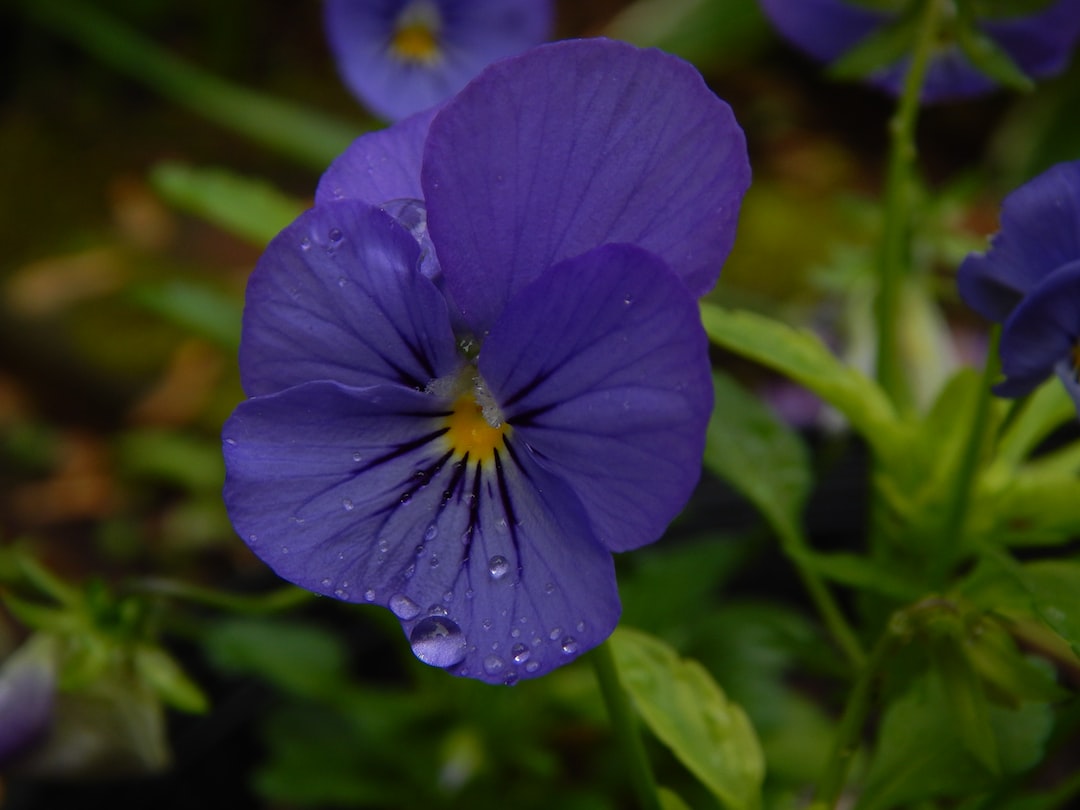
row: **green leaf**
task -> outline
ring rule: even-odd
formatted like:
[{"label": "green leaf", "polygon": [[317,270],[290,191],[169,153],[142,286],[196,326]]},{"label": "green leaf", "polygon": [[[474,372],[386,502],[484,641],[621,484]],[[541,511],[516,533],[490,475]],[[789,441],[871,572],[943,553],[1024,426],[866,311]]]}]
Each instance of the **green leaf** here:
[{"label": "green leaf", "polygon": [[205,713],[209,707],[208,701],[204,693],[195,682],[191,680],[171,655],[159,647],[144,645],[140,645],[134,649],[134,660],[136,676],[145,683],[167,704],[181,711],[192,713]]},{"label": "green leaf", "polygon": [[874,30],[838,59],[829,65],[827,74],[840,79],[858,79],[863,78],[880,69],[894,64],[902,59],[912,51],[919,31],[920,21],[917,14],[902,14],[893,21]]},{"label": "green leaf", "polygon": [[1069,643],[1076,654],[1080,657],[1080,562],[1073,560],[1049,560],[1030,563],[1022,567],[1023,581],[1032,598],[1037,613],[1049,627]]},{"label": "green leaf", "polygon": [[680,56],[703,69],[714,69],[754,50],[769,35],[769,26],[763,17],[756,0],[636,0],[616,15],[603,31],[604,36],[633,43],[642,47],[655,47]]},{"label": "green leaf", "polygon": [[987,772],[995,776],[1000,775],[1001,767],[997,745],[990,719],[990,706],[981,682],[972,663],[961,648],[959,633],[931,640],[930,651],[943,687],[946,711],[965,750],[974,756]]},{"label": "green leaf", "polygon": [[660,785],[657,792],[662,810],[690,810],[689,805],[685,802],[673,791]]},{"label": "green leaf", "polygon": [[[931,670],[912,683],[911,687],[891,702],[884,713],[878,736],[878,745],[855,810],[880,810],[936,798],[957,797],[993,789],[1001,780],[989,772],[967,748],[956,726],[948,695],[938,672]],[[993,737],[1002,773],[1006,776],[1021,773],[1038,762],[1053,725],[1052,713],[1046,704],[1028,703],[1016,710],[990,706],[988,710],[989,732]]]},{"label": "green leaf", "polygon": [[864,591],[872,592],[904,602],[910,602],[922,595],[925,590],[925,584],[906,577],[896,568],[870,558],[850,553],[821,553],[802,547],[785,549],[801,566],[830,580]]},{"label": "green leaf", "polygon": [[305,202],[292,198],[264,180],[244,177],[224,168],[198,168],[179,163],[169,162],[156,165],[150,172],[150,183],[167,201],[181,209],[198,216],[232,234],[261,248],[308,207]]},{"label": "green leaf", "polygon": [[1074,404],[1059,381],[1055,377],[1048,380],[1026,400],[1015,417],[1007,425],[998,443],[997,450],[997,459],[1010,466],[1016,466],[1032,452],[1056,428],[1075,417],[1076,411]]},{"label": "green leaf", "polygon": [[142,480],[157,480],[183,487],[191,492],[219,491],[224,481],[224,469],[219,441],[169,431],[149,430],[135,430],[122,434],[118,446],[119,465],[125,475]]},{"label": "green leaf", "polygon": [[1034,82],[1016,64],[1006,51],[1001,48],[993,39],[978,28],[969,13],[960,12],[955,34],[958,47],[973,65],[981,72],[1003,85],[1024,92],[1034,89]]},{"label": "green leaf", "polygon": [[680,658],[674,650],[654,637],[621,626],[611,637],[612,648],[622,681],[649,728],[712,793],[732,810],[752,810],[759,806],[764,772],[763,756],[755,733],[743,710],[730,702],[706,670],[696,661]]},{"label": "green leaf", "polygon": [[759,399],[749,394],[727,375],[717,372],[714,376],[714,410],[708,426],[704,462],[709,471],[728,482],[758,508],[781,537],[786,537],[798,531],[803,507],[810,492],[812,481],[808,453],[800,438],[776,418]]},{"label": "green leaf", "polygon": [[234,618],[221,621],[211,626],[204,638],[207,654],[216,665],[225,670],[258,676],[286,692],[308,698],[331,697],[338,695],[347,679],[344,647],[337,637],[316,626],[293,621],[249,619]]},{"label": "green leaf", "polygon": [[238,351],[242,310],[242,305],[239,300],[213,287],[188,281],[174,280],[159,284],[148,284],[134,288],[130,293],[135,303],[233,352]]},{"label": "green leaf", "polygon": [[702,302],[701,311],[704,325],[711,341],[716,345],[781,373],[812,391],[845,415],[852,425],[866,440],[883,461],[901,463],[909,439],[907,427],[900,421],[887,397],[878,385],[861,373],[838,360],[814,334],[748,311],[732,311]]}]

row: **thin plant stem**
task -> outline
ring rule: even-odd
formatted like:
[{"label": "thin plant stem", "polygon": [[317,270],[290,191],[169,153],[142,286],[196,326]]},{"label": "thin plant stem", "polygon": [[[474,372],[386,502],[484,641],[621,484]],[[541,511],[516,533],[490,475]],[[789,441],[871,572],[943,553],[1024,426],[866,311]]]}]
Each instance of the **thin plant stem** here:
[{"label": "thin plant stem", "polygon": [[944,0],[925,0],[915,45],[896,111],[889,124],[890,144],[886,178],[882,240],[879,261],[877,372],[877,379],[900,411],[909,406],[910,393],[899,354],[898,330],[902,289],[913,210],[914,171],[916,154],[915,131],[922,87],[930,60]]},{"label": "thin plant stem", "polygon": [[609,641],[605,641],[590,654],[600,690],[609,714],[614,734],[622,752],[628,774],[642,810],[662,810],[656,783],[640,731],[640,727],[628,695],[620,679]]},{"label": "thin plant stem", "polygon": [[858,750],[860,737],[870,709],[875,685],[901,636],[899,628],[907,622],[899,615],[890,622],[870,653],[853,686],[838,727],[829,759],[816,787],[811,810],[830,810],[836,806],[844,787],[851,764]]},{"label": "thin plant stem", "polygon": [[295,586],[287,586],[265,594],[249,596],[223,592],[175,580],[160,578],[142,578],[129,583],[129,588],[133,591],[144,594],[185,600],[241,614],[256,615],[280,612],[305,603],[315,598],[315,594]]},{"label": "thin plant stem", "polygon": [[866,661],[866,656],[858,639],[836,602],[831,592],[820,577],[803,563],[801,551],[806,547],[802,534],[794,529],[786,528],[781,534],[781,544],[786,554],[794,565],[806,590],[822,618],[829,633],[849,662],[855,670],[861,669]]},{"label": "thin plant stem", "polygon": [[936,579],[943,577],[956,559],[963,546],[963,532],[967,517],[987,428],[992,400],[991,385],[1001,369],[998,348],[1000,337],[1000,326],[995,325],[992,330],[979,391],[975,401],[969,433],[953,482],[952,494],[942,528],[942,553],[937,561]]}]

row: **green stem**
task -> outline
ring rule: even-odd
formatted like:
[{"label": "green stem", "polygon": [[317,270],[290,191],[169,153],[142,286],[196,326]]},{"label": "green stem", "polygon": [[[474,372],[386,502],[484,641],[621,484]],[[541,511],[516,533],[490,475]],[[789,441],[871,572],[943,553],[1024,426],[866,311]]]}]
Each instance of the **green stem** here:
[{"label": "green stem", "polygon": [[861,669],[866,661],[866,656],[858,639],[836,602],[831,592],[820,577],[804,564],[802,551],[806,546],[802,533],[786,527],[780,536],[782,548],[795,567],[805,588],[815,605],[831,636],[855,670]]},{"label": "green stem", "polygon": [[942,527],[940,553],[935,581],[944,576],[963,548],[963,532],[967,517],[988,424],[992,399],[991,387],[1000,370],[998,347],[1000,336],[1000,326],[995,326],[992,331],[980,387],[975,403],[970,430],[953,483],[953,491]]},{"label": "green stem", "polygon": [[27,16],[56,34],[69,39],[105,64],[214,122],[321,171],[352,142],[361,130],[318,112],[233,85],[204,70],[185,63],[97,9],[93,4],[76,0],[20,0],[21,8]]},{"label": "green stem", "polygon": [[287,586],[266,594],[247,596],[227,593],[179,581],[160,578],[142,578],[129,583],[130,590],[150,595],[182,599],[237,613],[258,615],[282,611],[305,603],[316,596],[312,593],[294,586]]},{"label": "green stem", "polygon": [[916,155],[915,130],[922,88],[935,39],[943,0],[925,0],[915,45],[896,112],[889,125],[890,147],[886,179],[883,230],[879,264],[877,378],[899,409],[903,410],[909,405],[910,393],[903,371],[899,350],[898,329],[903,279],[913,208],[913,179]]},{"label": "green stem", "polygon": [[850,766],[859,747],[860,738],[869,712],[875,684],[894,648],[902,636],[902,628],[907,622],[901,613],[890,622],[874,647],[859,674],[849,696],[835,736],[831,755],[816,787],[811,810],[828,810],[836,806],[844,787]]},{"label": "green stem", "polygon": [[644,810],[662,810],[656,783],[640,732],[639,725],[628,695],[621,682],[609,641],[605,641],[590,654],[600,690],[603,696],[610,718],[614,734],[621,749],[633,788],[638,796],[640,807]]}]

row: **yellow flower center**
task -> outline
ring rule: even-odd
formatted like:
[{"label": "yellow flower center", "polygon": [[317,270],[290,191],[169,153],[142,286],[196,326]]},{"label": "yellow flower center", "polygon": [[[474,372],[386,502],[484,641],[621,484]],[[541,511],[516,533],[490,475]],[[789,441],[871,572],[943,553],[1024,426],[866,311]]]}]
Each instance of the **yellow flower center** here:
[{"label": "yellow flower center", "polygon": [[454,403],[452,413],[445,419],[448,430],[443,437],[447,444],[461,456],[468,454],[470,461],[487,464],[493,461],[495,451],[503,446],[504,440],[510,429],[506,422],[494,427],[484,415],[482,408],[471,392],[458,398]]},{"label": "yellow flower center", "polygon": [[394,54],[404,62],[413,62],[423,65],[431,65],[440,55],[438,48],[438,39],[433,28],[426,22],[419,21],[407,23],[399,27],[394,33],[394,37],[390,44]]}]

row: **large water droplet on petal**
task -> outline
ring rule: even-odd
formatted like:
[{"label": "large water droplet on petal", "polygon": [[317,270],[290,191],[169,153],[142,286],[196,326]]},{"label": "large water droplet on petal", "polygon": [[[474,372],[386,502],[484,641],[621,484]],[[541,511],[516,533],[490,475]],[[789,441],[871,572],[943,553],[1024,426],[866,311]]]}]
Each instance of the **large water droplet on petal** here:
[{"label": "large water droplet on petal", "polygon": [[413,651],[417,658],[428,665],[445,668],[459,664],[465,657],[467,648],[465,638],[459,626],[448,618],[441,616],[430,616],[417,623],[410,634],[410,643]]},{"label": "large water droplet on petal", "polygon": [[568,655],[571,655],[577,652],[579,648],[579,644],[575,638],[568,636],[561,640],[561,648],[563,652]]},{"label": "large water droplet on petal", "polygon": [[389,606],[391,610],[398,618],[406,621],[415,618],[421,611],[420,606],[404,594],[398,594],[392,595],[389,601]]},{"label": "large water droplet on petal", "polygon": [[509,571],[510,566],[508,561],[505,557],[499,556],[493,556],[489,561],[489,572],[491,577],[496,580],[503,578]]}]

